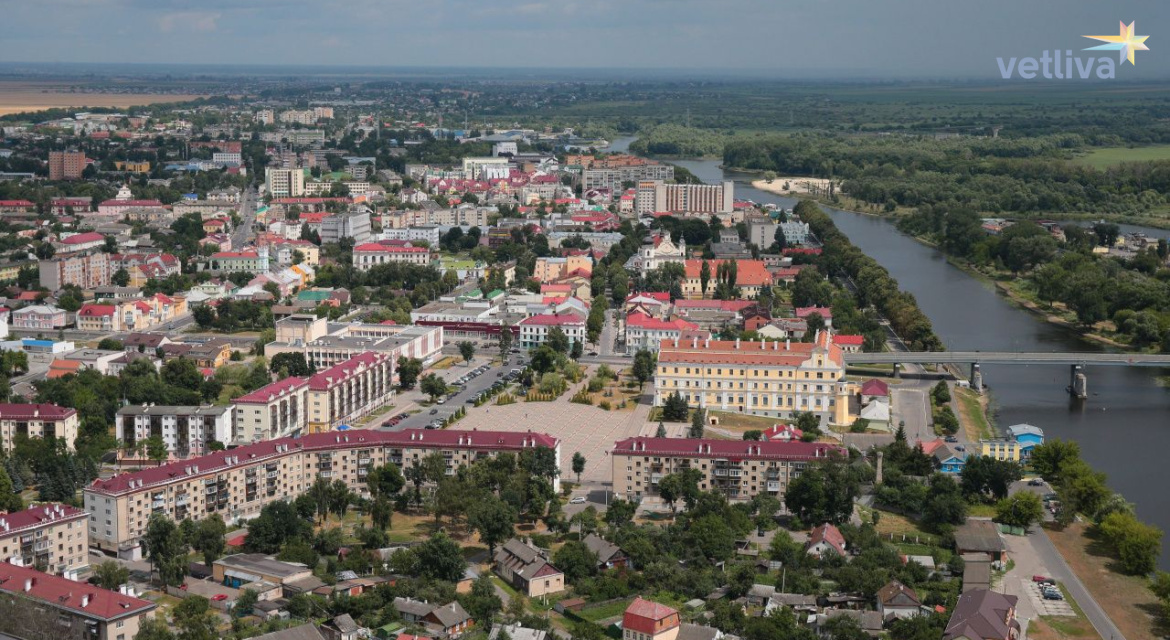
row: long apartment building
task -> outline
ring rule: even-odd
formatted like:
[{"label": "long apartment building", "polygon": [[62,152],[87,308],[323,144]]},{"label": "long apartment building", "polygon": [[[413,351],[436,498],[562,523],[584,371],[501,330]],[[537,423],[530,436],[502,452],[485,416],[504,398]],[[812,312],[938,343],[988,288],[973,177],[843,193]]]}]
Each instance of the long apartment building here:
[{"label": "long apartment building", "polygon": [[83,289],[92,289],[110,284],[113,273],[109,254],[100,252],[57,257],[46,260],[40,260],[38,264],[40,285],[51,291],[58,291],[66,285],[76,285]]},{"label": "long apartment building", "polygon": [[672,165],[648,162],[648,163],[609,168],[595,168],[585,169],[582,173],[582,185],[584,192],[593,189],[608,189],[615,194],[624,188],[622,183],[654,180],[665,181],[674,180],[674,169]]},{"label": "long apartment building", "polygon": [[811,412],[822,418],[822,423],[849,424],[850,420],[845,368],[841,349],[833,343],[831,333],[822,330],[811,343],[700,340],[696,339],[661,342],[655,381],[655,406],[662,406],[670,394],[679,393],[690,407],[786,419],[799,412]]},{"label": "long apartment building", "polygon": [[234,422],[231,441],[238,444],[245,444],[291,436],[298,436],[304,433],[307,422],[307,406],[308,378],[290,377],[231,400],[234,411]]},{"label": "long apartment building", "polygon": [[308,432],[313,433],[328,431],[366,415],[388,403],[393,396],[394,359],[386,353],[366,352],[315,374],[309,378],[307,400],[308,416]]},{"label": "long apartment building", "polygon": [[210,452],[211,443],[216,442],[226,445],[232,442],[233,406],[165,406],[143,405],[122,407],[118,410],[115,425],[116,438],[129,448],[140,442],[156,436],[162,438],[170,455],[179,458],[200,456]]},{"label": "long apartment building", "polygon": [[384,353],[396,362],[399,357],[416,358],[429,365],[441,352],[445,338],[445,331],[443,326],[395,325],[364,323],[330,323],[326,320],[309,314],[295,314],[276,322],[276,340],[265,345],[265,356],[270,359],[281,352],[303,353],[307,360],[317,368],[330,367],[367,352]]},{"label": "long apartment building", "polygon": [[836,455],[845,455],[845,451],[839,447],[823,443],[767,441],[735,441],[729,440],[635,437],[616,442],[611,452],[613,489],[616,495],[635,501],[647,496],[659,495],[658,484],[665,475],[695,468],[701,473],[699,488],[704,491],[720,491],[733,501],[746,501],[763,492],[782,500],[789,482],[799,476],[808,464],[826,460]]},{"label": "long apartment building", "polygon": [[12,452],[17,439],[21,437],[49,439],[54,438],[63,440],[69,450],[73,449],[78,434],[79,418],[76,410],[51,404],[5,404],[0,404],[0,433],[4,452]]},{"label": "long apartment building", "polygon": [[50,573],[63,574],[72,577],[80,570],[88,566],[88,544],[87,515],[85,511],[71,506],[53,503],[40,505],[16,512],[0,514],[0,560],[14,564],[32,567],[39,567]]},{"label": "long apartment building", "polygon": [[0,620],[0,634],[7,638],[40,638],[44,637],[81,638],[88,640],[132,640],[138,633],[141,626],[157,607],[155,603],[133,596],[126,590],[113,591],[65,578],[44,573],[33,568],[0,562],[0,591],[11,614]]},{"label": "long apartment building", "polygon": [[[151,515],[158,512],[178,521],[203,518],[216,512],[230,523],[255,518],[265,504],[294,499],[308,489],[318,477],[343,481],[354,491],[366,494],[365,477],[370,467],[391,463],[404,467],[416,465],[427,455],[438,451],[446,461],[448,474],[454,474],[456,469],[503,452],[520,453],[542,447],[551,449],[560,468],[560,440],[548,435],[519,432],[428,430],[383,431],[351,430],[264,441],[197,458],[97,480],[83,490],[85,510],[89,513],[90,545],[131,558],[140,552],[139,544]],[[554,489],[559,491],[559,480],[554,482]]]},{"label": "long apartment building", "polygon": [[659,212],[665,212],[691,214],[706,214],[731,213],[734,209],[734,183],[730,181],[712,185],[694,184],[668,184],[660,180],[639,181],[635,194],[635,209],[638,214],[653,214]]}]

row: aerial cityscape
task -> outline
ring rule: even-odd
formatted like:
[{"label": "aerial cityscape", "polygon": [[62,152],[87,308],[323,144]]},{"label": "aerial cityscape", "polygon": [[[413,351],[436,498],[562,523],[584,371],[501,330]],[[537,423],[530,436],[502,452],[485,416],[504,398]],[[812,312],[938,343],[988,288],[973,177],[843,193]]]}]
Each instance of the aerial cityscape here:
[{"label": "aerial cityscape", "polygon": [[[1160,454],[1170,442],[1170,65],[1157,57],[1168,7],[1133,1],[1125,14],[1080,0],[921,7],[922,15],[850,0],[815,10],[750,0],[735,8],[707,1],[609,3],[308,3],[292,0],[188,8],[165,2],[53,0],[11,7],[0,32],[0,440],[0,636],[20,639],[269,640],[1138,640],[1170,637],[1170,494]],[[819,29],[844,40],[822,51]]]}]

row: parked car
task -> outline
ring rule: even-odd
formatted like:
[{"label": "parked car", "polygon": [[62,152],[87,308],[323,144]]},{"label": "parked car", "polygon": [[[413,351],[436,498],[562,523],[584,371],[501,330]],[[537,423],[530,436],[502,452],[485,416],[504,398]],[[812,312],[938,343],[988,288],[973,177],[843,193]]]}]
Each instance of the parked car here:
[{"label": "parked car", "polygon": [[583,496],[578,496],[570,499],[570,504],[583,504],[588,500]]},{"label": "parked car", "polygon": [[1043,486],[1045,482],[1041,479],[1035,478],[1037,479],[1032,479],[1028,481],[1028,486]]},{"label": "parked car", "polygon": [[945,442],[952,443],[958,442],[958,439],[954,436],[946,436],[944,439]]},{"label": "parked car", "polygon": [[1051,578],[1041,575],[1034,575],[1031,580],[1036,583],[1040,583],[1051,582]]},{"label": "parked car", "polygon": [[435,402],[438,404],[445,404],[447,398],[441,397]]},{"label": "parked car", "polygon": [[1050,600],[1063,600],[1064,598],[1060,592],[1056,590],[1049,590],[1045,591],[1043,595],[1045,599]]},{"label": "parked car", "polygon": [[965,452],[965,447],[960,445],[955,447],[954,447],[956,451],[963,452]]},{"label": "parked car", "polygon": [[228,596],[225,594],[217,594],[211,597],[212,602],[213,601],[218,601],[216,602],[227,600]]},{"label": "parked car", "polygon": [[438,413],[438,409],[436,408],[434,409],[432,409],[429,413],[430,415],[434,415]]}]

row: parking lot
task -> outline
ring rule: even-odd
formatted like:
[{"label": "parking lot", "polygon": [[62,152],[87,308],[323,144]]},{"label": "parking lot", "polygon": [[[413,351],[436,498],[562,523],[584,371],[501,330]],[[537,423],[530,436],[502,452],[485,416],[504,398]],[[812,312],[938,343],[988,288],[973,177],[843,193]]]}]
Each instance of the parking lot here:
[{"label": "parking lot", "polygon": [[1052,600],[1044,598],[1040,584],[1035,582],[1029,582],[1023,587],[1031,603],[1034,610],[1041,616],[1075,616],[1075,612],[1067,600]]},{"label": "parking lot", "polygon": [[461,407],[467,408],[469,412],[478,411],[469,400],[488,389],[494,384],[505,380],[513,369],[521,369],[526,366],[527,358],[524,354],[512,354],[505,364],[495,366],[485,363],[472,367],[457,365],[438,374],[451,386],[452,394],[443,399],[443,403],[432,406],[424,406],[420,412],[403,418],[395,424],[388,424],[395,417],[401,413],[388,414],[381,428],[394,430],[411,429],[422,429],[435,422],[439,422],[453,414]]}]

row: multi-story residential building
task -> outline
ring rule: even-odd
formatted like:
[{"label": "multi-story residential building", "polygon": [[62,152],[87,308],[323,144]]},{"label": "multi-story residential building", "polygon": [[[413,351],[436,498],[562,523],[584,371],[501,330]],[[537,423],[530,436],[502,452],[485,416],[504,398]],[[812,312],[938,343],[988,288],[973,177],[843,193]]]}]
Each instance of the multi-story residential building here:
[{"label": "multi-story residential building", "polygon": [[242,153],[222,152],[217,152],[212,154],[212,161],[221,164],[238,165],[242,163]]},{"label": "multi-story residential building", "polygon": [[407,263],[425,266],[431,263],[431,250],[425,247],[402,246],[378,243],[367,243],[355,247],[353,251],[353,264],[359,271],[368,271],[375,266],[390,263]]},{"label": "multi-story residential building", "polygon": [[86,165],[85,153],[79,151],[72,150],[68,151],[49,151],[49,180],[77,180],[81,178]]},{"label": "multi-story residential building", "polygon": [[[229,523],[255,518],[265,504],[294,499],[308,489],[318,477],[344,481],[354,492],[366,493],[365,475],[370,467],[390,463],[403,467],[418,465],[430,453],[439,452],[446,461],[448,474],[454,474],[456,469],[502,452],[521,453],[543,447],[551,449],[560,468],[560,441],[550,435],[519,432],[428,430],[383,431],[355,430],[344,432],[329,432],[260,442],[190,460],[162,465],[98,480],[83,489],[85,510],[89,513],[90,544],[108,552],[117,552],[133,558],[151,515],[158,512],[178,521],[203,518],[217,512]],[[554,491],[559,491],[559,480],[554,480]]]},{"label": "multi-story residential building", "polygon": [[316,123],[317,117],[313,110],[287,110],[279,113],[279,121],[282,123],[287,123],[307,125],[312,125]]},{"label": "multi-story residential building", "polygon": [[635,195],[635,211],[642,216],[660,212],[665,212],[689,214],[707,214],[730,213],[734,210],[734,185],[730,180],[714,185],[690,184],[667,184],[659,179],[638,182]]},{"label": "multi-story residential building", "polygon": [[[340,183],[345,186],[349,194],[356,196],[365,195],[370,192],[371,185],[368,181],[358,180],[344,180]],[[334,183],[322,181],[312,181],[305,184],[305,194],[311,196],[325,195],[331,192]]]},{"label": "multi-story residential building", "polygon": [[307,401],[308,393],[308,378],[289,377],[232,400],[234,411],[234,422],[231,441],[238,444],[245,444],[291,436],[298,436],[306,432],[308,413]]},{"label": "multi-story residential building", "polygon": [[668,181],[674,179],[674,169],[672,165],[648,162],[640,164],[610,168],[595,168],[585,169],[582,173],[582,187],[585,192],[594,189],[608,189],[612,192],[620,192],[623,188],[623,183],[630,182],[637,183],[643,181]]},{"label": "multi-story residential building", "polygon": [[832,341],[830,331],[821,331],[811,343],[697,340],[661,342],[655,381],[655,406],[662,406],[669,394],[678,393],[693,407],[780,418],[790,418],[798,412],[812,412],[828,423],[849,424],[848,388],[844,379],[845,369],[842,352]]},{"label": "multi-story residential building", "polygon": [[428,365],[439,355],[444,344],[445,330],[444,326],[394,325],[357,323],[328,325],[323,319],[317,319],[311,315],[294,314],[277,322],[277,339],[265,345],[265,356],[271,358],[282,352],[301,353],[318,369],[338,364],[364,353],[384,353],[395,363],[399,357],[415,358]]},{"label": "multi-story residential building", "polygon": [[76,410],[51,404],[5,404],[0,404],[0,435],[3,439],[3,450],[11,453],[18,438],[61,439],[68,449],[72,450],[78,434],[79,418]]},{"label": "multi-story residential building", "polygon": [[337,214],[326,217],[321,221],[320,237],[323,244],[330,243],[338,243],[341,239],[346,238],[353,240],[355,245],[368,242],[372,237],[372,230],[369,212],[364,211],[353,211]]},{"label": "multi-story residential building", "polygon": [[[711,297],[716,289],[718,267],[722,262],[734,263],[736,267],[735,286],[741,291],[741,298],[757,298],[762,288],[773,286],[773,277],[762,260],[701,260],[693,259],[685,261],[685,278],[682,284],[683,295],[688,299],[701,299]],[[702,286],[702,266],[704,262],[708,264],[709,272],[708,286],[705,292]]]},{"label": "multi-story residential building", "polygon": [[304,174],[303,170],[296,168],[281,169],[268,167],[265,171],[265,188],[272,197],[300,197],[305,194],[304,179]]},{"label": "multi-story residential building", "polygon": [[572,313],[564,314],[544,314],[534,315],[519,321],[521,347],[525,349],[536,347],[545,343],[549,333],[553,328],[560,328],[569,339],[570,343],[579,342],[584,343],[586,338],[585,320],[582,316]]},{"label": "multi-story residential building", "polygon": [[47,305],[32,305],[12,312],[12,328],[43,330],[52,330],[64,328],[66,324],[66,312],[62,309]]},{"label": "multi-story residential building", "polygon": [[255,274],[268,272],[270,268],[270,262],[267,247],[261,247],[254,251],[224,252],[218,252],[211,255],[206,263],[208,269],[215,271],[230,272],[243,271]]},{"label": "multi-story residential building", "polygon": [[536,260],[532,277],[541,283],[550,283],[572,274],[578,274],[588,277],[592,276],[593,264],[591,255],[572,255],[565,257],[541,257]]},{"label": "multi-story residential building", "polygon": [[473,227],[487,228],[489,221],[489,216],[498,210],[494,207],[483,207],[472,205],[463,205],[450,209],[426,209],[390,211],[382,214],[382,225],[384,229],[393,229],[427,225]]},{"label": "multi-story residential building", "polygon": [[264,109],[256,112],[254,117],[257,122],[264,125],[270,125],[275,123],[275,114],[273,110],[269,109]]},{"label": "multi-story residential building", "polygon": [[810,231],[809,224],[798,221],[790,220],[779,224],[782,233],[788,246],[795,246],[807,244]]},{"label": "multi-story residential building", "polygon": [[81,638],[88,640],[131,640],[137,636],[140,627],[157,607],[155,603],[132,596],[122,591],[114,591],[42,572],[30,567],[19,566],[9,563],[0,563],[0,590],[8,603],[5,608],[14,613],[0,620],[0,632],[7,637],[28,638],[44,637]]},{"label": "multi-story residential building", "polygon": [[231,443],[233,424],[233,406],[165,406],[144,405],[122,407],[116,412],[115,437],[129,449],[137,443],[156,436],[162,438],[170,455],[181,459],[210,453],[211,442],[217,442],[225,445]]},{"label": "multi-story residential building", "polygon": [[38,567],[49,573],[64,574],[74,578],[77,572],[88,566],[88,515],[85,511],[68,505],[49,503],[10,513],[0,514],[0,560],[30,567]]},{"label": "multi-story residential building", "polygon": [[410,242],[423,241],[427,242],[431,247],[438,247],[440,242],[442,233],[440,227],[436,225],[423,225],[418,226],[384,229],[380,236],[379,240],[397,240]]},{"label": "multi-story residential building", "polygon": [[663,476],[687,469],[700,471],[699,488],[703,491],[721,491],[732,501],[747,501],[762,493],[783,499],[789,482],[799,476],[807,464],[846,454],[842,448],[819,442],[747,441],[640,437],[617,441],[610,453],[614,494],[636,502],[643,497],[658,495],[658,484]]},{"label": "multi-story residential building", "polygon": [[110,259],[110,254],[98,252],[88,254],[65,256],[39,261],[39,281],[41,286],[56,292],[66,285],[72,284],[84,289],[90,289],[110,284],[112,275]]},{"label": "multi-story residential building", "polygon": [[361,417],[385,405],[393,396],[394,359],[384,353],[369,352],[358,355],[315,374],[309,378],[307,399],[308,417],[308,429],[310,433],[328,431]]},{"label": "multi-story residential building", "polygon": [[109,218],[120,218],[125,215],[129,214],[132,210],[153,210],[166,209],[160,201],[152,199],[124,199],[116,198],[114,199],[101,202],[98,206],[98,215]]}]

